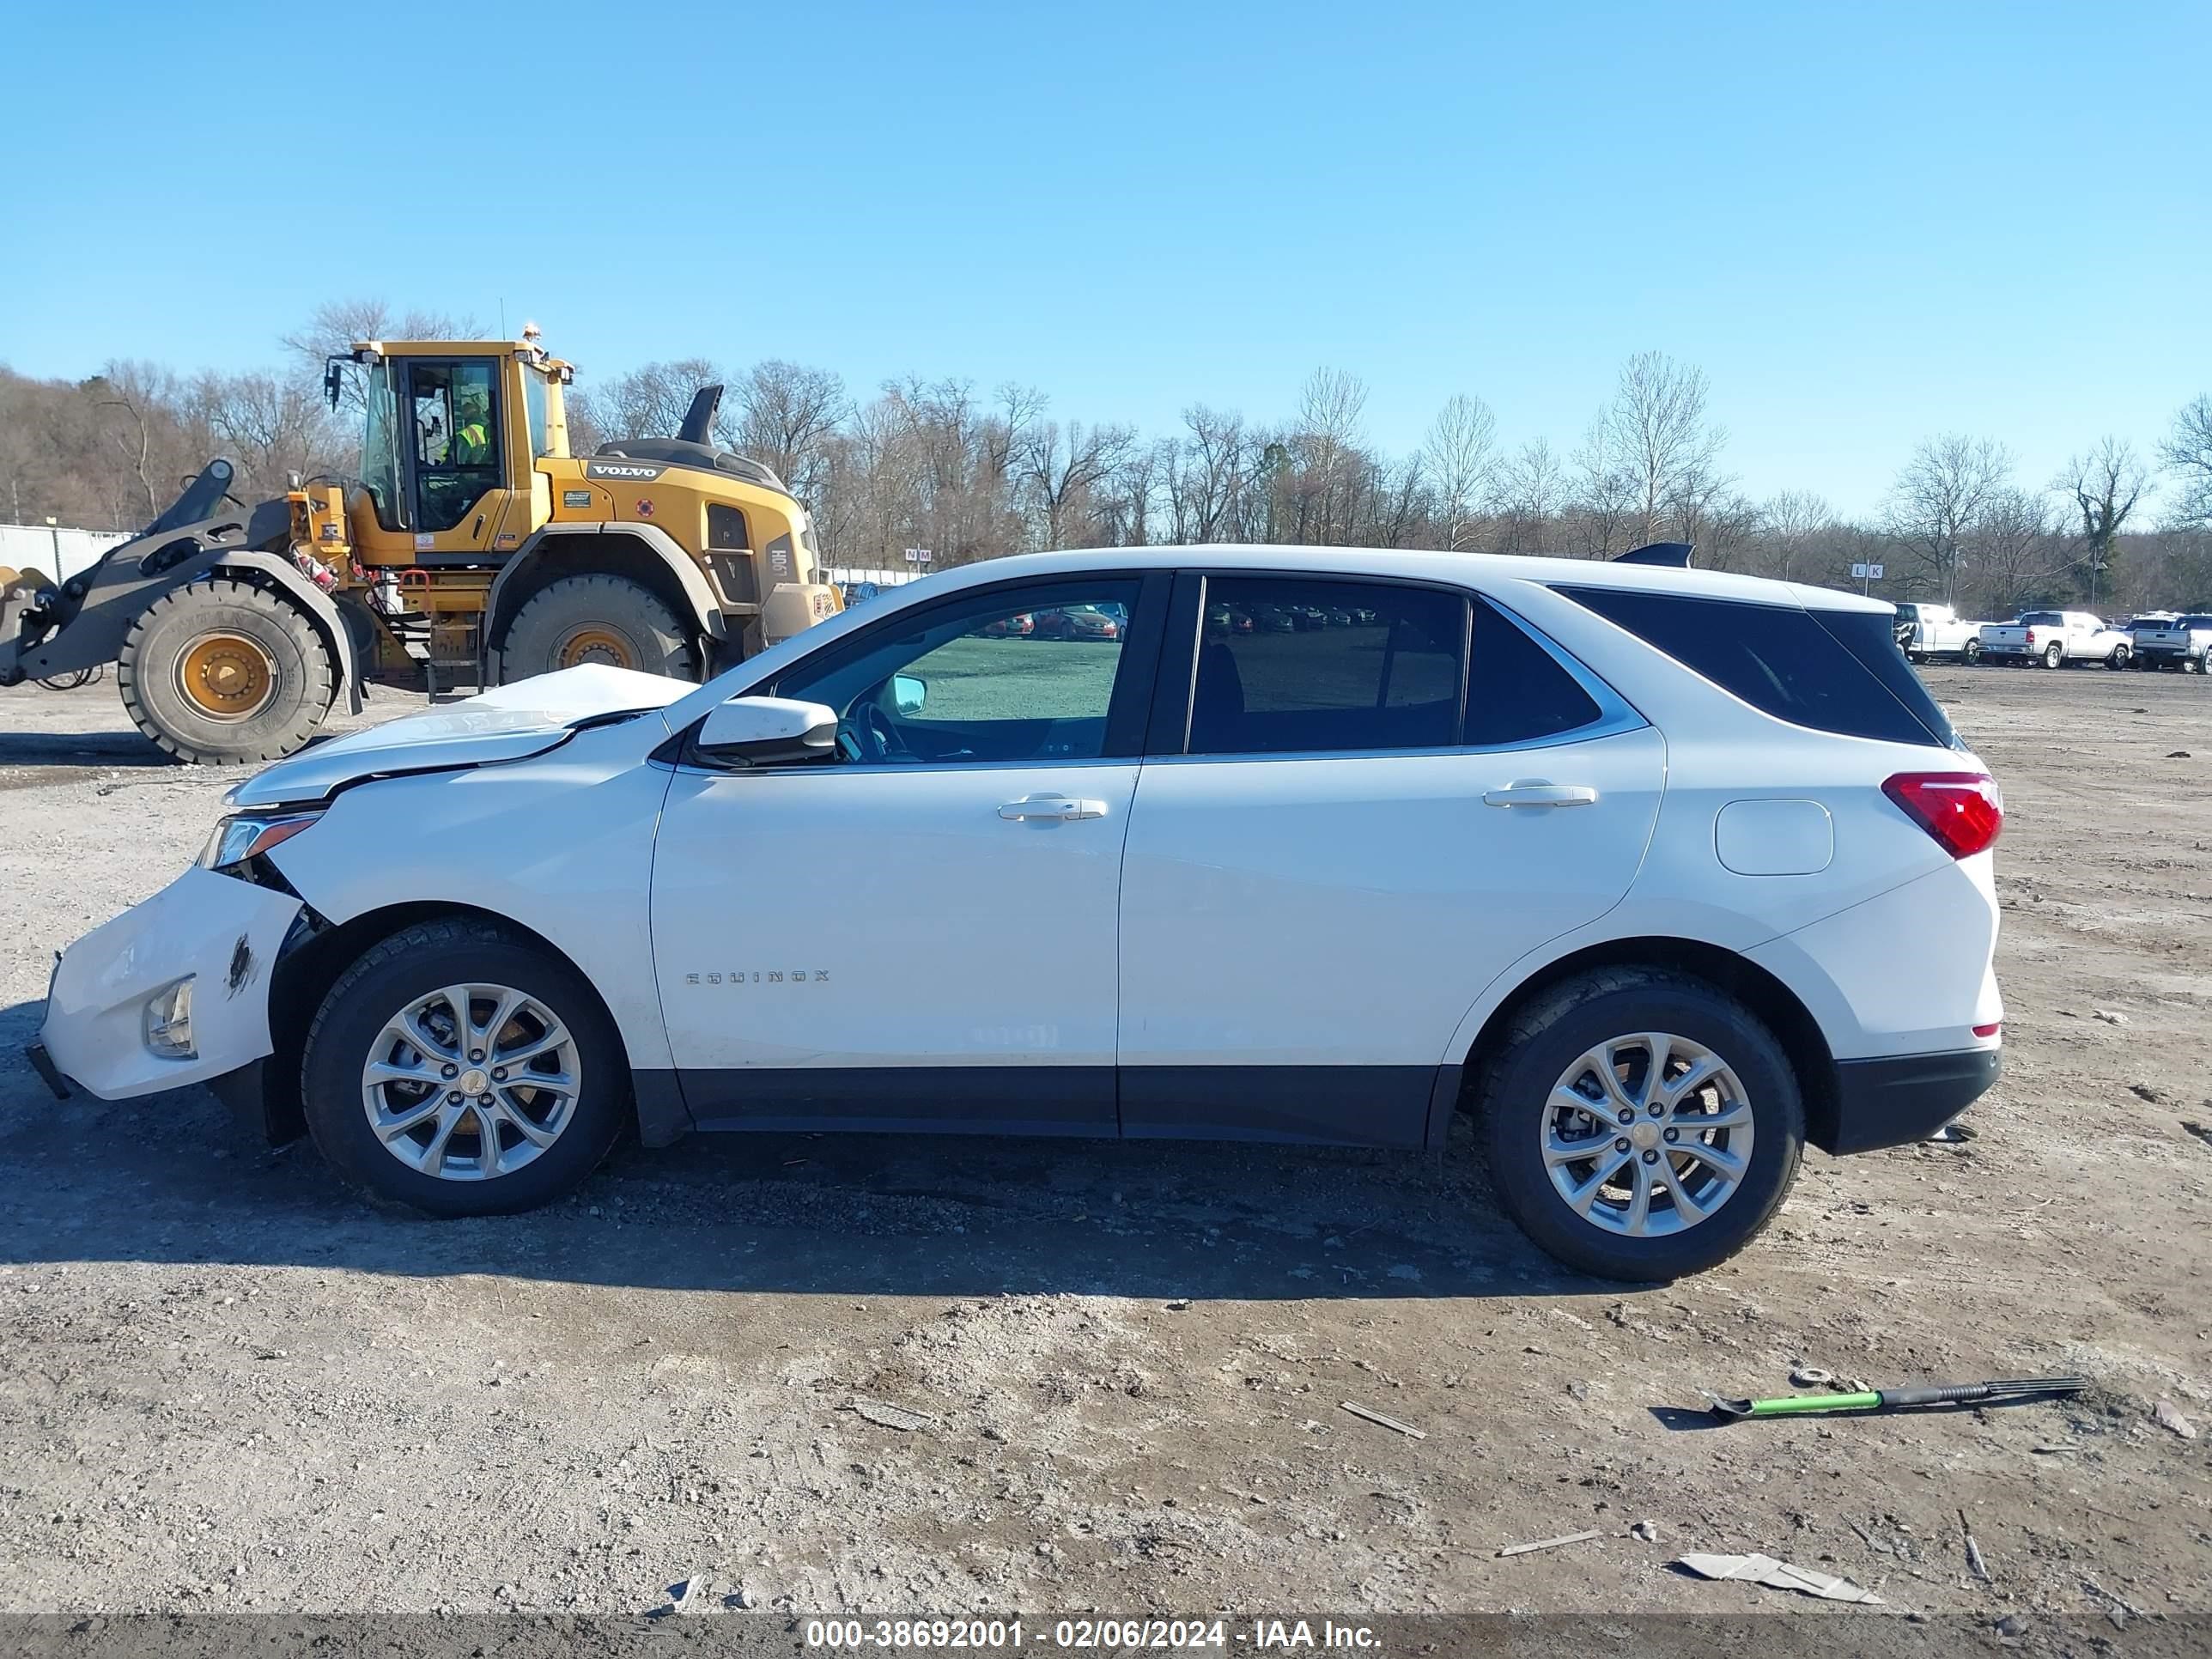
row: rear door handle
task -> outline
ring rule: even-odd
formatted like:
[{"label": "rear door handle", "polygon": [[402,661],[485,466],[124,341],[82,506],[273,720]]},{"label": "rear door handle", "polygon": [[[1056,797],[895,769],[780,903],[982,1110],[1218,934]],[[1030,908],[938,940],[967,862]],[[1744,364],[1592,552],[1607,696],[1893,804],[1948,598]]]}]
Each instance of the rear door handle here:
[{"label": "rear door handle", "polygon": [[1503,787],[1486,791],[1482,798],[1486,805],[1500,807],[1562,807],[1593,804],[1598,799],[1598,791],[1587,786],[1561,786],[1542,780],[1520,780]]},{"label": "rear door handle", "polygon": [[1000,818],[1011,821],[1066,821],[1102,818],[1107,815],[1107,803],[1100,799],[1073,799],[1056,794],[1039,794],[1006,803],[998,809]]}]

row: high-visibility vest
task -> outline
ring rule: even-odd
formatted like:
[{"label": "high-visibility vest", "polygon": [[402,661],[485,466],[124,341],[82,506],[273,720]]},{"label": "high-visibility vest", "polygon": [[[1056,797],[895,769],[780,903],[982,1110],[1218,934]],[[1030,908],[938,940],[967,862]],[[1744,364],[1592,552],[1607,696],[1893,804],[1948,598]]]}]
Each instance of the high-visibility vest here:
[{"label": "high-visibility vest", "polygon": [[489,442],[488,432],[483,422],[472,422],[457,429],[454,445],[454,459],[457,464],[465,465],[480,463],[489,459]]}]

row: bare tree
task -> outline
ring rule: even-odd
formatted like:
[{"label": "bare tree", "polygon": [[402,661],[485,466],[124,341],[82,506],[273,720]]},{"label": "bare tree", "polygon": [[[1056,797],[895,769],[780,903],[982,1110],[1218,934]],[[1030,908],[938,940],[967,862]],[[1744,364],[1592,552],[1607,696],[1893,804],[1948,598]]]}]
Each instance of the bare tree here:
[{"label": "bare tree", "polygon": [[696,357],[668,362],[651,362],[596,386],[577,398],[593,428],[613,441],[643,436],[671,436],[677,433],[699,388],[724,379],[709,360]]},{"label": "bare tree", "polygon": [[1813,492],[1782,491],[1771,496],[1759,508],[1759,532],[1763,551],[1759,573],[1787,581],[1800,574],[1800,566],[1817,539],[1836,522],[1836,516],[1826,501]]},{"label": "bare tree", "polygon": [[1918,567],[1910,580],[1911,591],[1932,591],[1948,603],[1956,602],[1962,553],[1968,533],[1995,493],[2008,483],[2012,466],[2011,456],[2002,444],[1948,434],[1921,441],[1893,487],[1886,517],[1887,529]]},{"label": "bare tree", "polygon": [[1495,466],[1495,415],[1481,399],[1457,394],[1447,402],[1431,429],[1421,455],[1434,492],[1443,542],[1446,550],[1459,551],[1472,538],[1476,514],[1488,495]]},{"label": "bare tree", "polygon": [[1976,598],[1994,615],[2008,616],[2052,598],[2063,583],[2059,575],[2060,550],[2050,507],[2043,499],[2006,485],[1990,491],[1963,533],[1971,552],[1972,583]]},{"label": "bare tree", "polygon": [[1017,471],[1031,494],[1040,513],[1043,546],[1061,547],[1072,514],[1086,495],[1121,464],[1134,441],[1134,434],[1125,427],[1070,422],[1064,428],[1058,422],[1042,421],[1032,422],[1018,443]]},{"label": "bare tree", "polygon": [[2069,461],[2051,488],[2072,499],[2079,519],[2078,544],[2081,550],[2077,563],[2086,570],[2088,605],[2096,609],[2100,580],[2112,572],[2117,538],[2143,494],[2149,474],[2129,442],[2108,435],[2089,452]]},{"label": "bare tree", "polygon": [[316,388],[265,372],[232,375],[204,374],[194,381],[190,396],[191,409],[220,438],[241,466],[245,487],[260,495],[273,495],[285,487],[286,476],[295,473],[303,477],[328,473],[343,465],[350,441],[325,409]]},{"label": "bare tree", "polygon": [[[302,383],[319,386],[327,358],[346,353],[357,343],[368,341],[462,341],[481,338],[484,326],[471,316],[416,308],[397,311],[381,299],[353,299],[321,304],[305,325],[281,337],[281,343],[298,362]],[[344,405],[358,415],[364,406],[365,392],[356,374],[341,383]]]},{"label": "bare tree", "polygon": [[755,366],[737,381],[733,447],[770,466],[811,507],[821,499],[826,441],[847,415],[849,404],[842,379],[832,373],[772,359]]},{"label": "bare tree", "polygon": [[1715,463],[1725,440],[1725,431],[1707,422],[1708,379],[1701,369],[1677,362],[1658,351],[1633,356],[1623,367],[1613,403],[1603,417],[1607,429],[1607,459],[1619,472],[1637,514],[1637,538],[1646,543],[1661,538],[1671,507],[1704,498],[1711,489]]},{"label": "bare tree", "polygon": [[1548,442],[1540,438],[1528,441],[1498,469],[1493,484],[1492,508],[1499,519],[1496,547],[1499,552],[1539,554],[1547,551],[1553,523],[1566,496],[1566,476]]},{"label": "bare tree", "polygon": [[1572,459],[1575,475],[1571,531],[1576,551],[1584,557],[1607,558],[1632,545],[1639,499],[1632,471],[1623,452],[1623,442],[1609,410],[1602,410],[1593,421]]},{"label": "bare tree", "polygon": [[128,461],[145,497],[149,525],[161,511],[148,469],[152,441],[148,423],[135,398],[119,396],[98,398],[99,406],[120,410],[129,423],[128,431],[116,431],[110,435],[118,453]]},{"label": "bare tree", "polygon": [[2177,413],[2171,432],[2160,446],[2160,458],[2166,466],[2180,476],[2182,494],[2173,510],[2173,518],[2179,525],[2212,527],[2212,395],[2201,395]]},{"label": "bare tree", "polygon": [[1183,410],[1187,435],[1181,445],[1179,462],[1170,477],[1170,504],[1177,541],[1202,544],[1235,539],[1255,460],[1241,415],[1217,412],[1200,404]]}]

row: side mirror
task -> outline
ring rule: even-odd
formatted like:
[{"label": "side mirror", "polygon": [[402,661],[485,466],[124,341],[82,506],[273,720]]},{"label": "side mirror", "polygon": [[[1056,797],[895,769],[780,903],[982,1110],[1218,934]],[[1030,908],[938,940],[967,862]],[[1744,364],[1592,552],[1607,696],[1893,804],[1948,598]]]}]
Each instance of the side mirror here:
[{"label": "side mirror", "polygon": [[726,763],[757,766],[829,762],[835,757],[838,720],[835,711],[824,704],[766,696],[742,696],[727,701],[711,710],[701,726],[696,743],[698,752]]},{"label": "side mirror", "polygon": [[919,677],[903,674],[894,674],[891,682],[893,706],[897,715],[909,717],[919,714],[923,708],[927,696],[927,683]]}]

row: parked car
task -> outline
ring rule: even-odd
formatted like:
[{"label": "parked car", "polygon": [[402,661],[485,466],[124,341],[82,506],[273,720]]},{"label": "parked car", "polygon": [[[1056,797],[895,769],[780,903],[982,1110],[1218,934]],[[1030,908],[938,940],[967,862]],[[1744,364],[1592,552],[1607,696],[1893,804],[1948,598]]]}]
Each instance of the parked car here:
[{"label": "parked car", "polygon": [[[827,621],[698,685],[594,665],[543,676],[311,748],[240,783],[195,868],[71,945],[55,968],[32,1062],[54,1087],[119,1101],[207,1082],[264,1133],[307,1132],[338,1172],[385,1198],[453,1217],[528,1209],[574,1188],[629,1127],[654,1147],[695,1130],[950,1130],[1301,1140],[1441,1150],[1455,1111],[1471,1113],[1500,1202],[1542,1248],[1583,1271],[1643,1282],[1701,1270],[1742,1248],[1783,1204],[1807,1142],[1841,1154],[1922,1139],[1987,1089],[2001,1066],[1993,861],[2002,798],[1895,647],[1888,605],[1850,594],[1651,565],[1370,550],[1203,547],[1021,556],[968,566]],[[1054,653],[957,653],[994,617],[1074,614],[1102,599],[1127,605],[1133,625],[1103,673],[1073,674]],[[1376,612],[1392,649],[1335,629],[1267,638],[1209,635],[1202,617],[1320,605]],[[1012,894],[1053,894],[1051,928],[994,926]],[[799,851],[868,885],[763,878]]]},{"label": "parked car", "polygon": [[1086,640],[1108,641],[1117,639],[1121,634],[1121,625],[1110,615],[1093,605],[1075,605],[1037,612],[1034,618],[1033,636],[1042,639],[1067,641]]},{"label": "parked car", "polygon": [[1950,605],[1905,601],[1896,605],[1896,632],[1899,645],[1911,663],[1923,663],[1939,657],[1954,657],[1971,665],[1978,661],[1982,653],[1980,634],[1984,623],[1960,620]]},{"label": "parked car", "polygon": [[1036,619],[1026,613],[1016,613],[994,618],[976,630],[983,637],[1001,638],[1029,637],[1036,631]]},{"label": "parked car", "polygon": [[2202,674],[2212,672],[2212,614],[2195,613],[2164,620],[2145,619],[2139,621],[2130,634],[2135,663],[2139,668],[2154,669],[2172,666]]},{"label": "parked car", "polygon": [[2002,664],[2033,665],[2055,669],[2076,662],[2100,662],[2112,669],[2127,668],[2134,652],[2131,636],[2111,627],[2093,614],[2085,611],[2037,611],[2024,613],[2013,623],[1984,624],[1980,630],[1980,647],[1984,659]]}]

